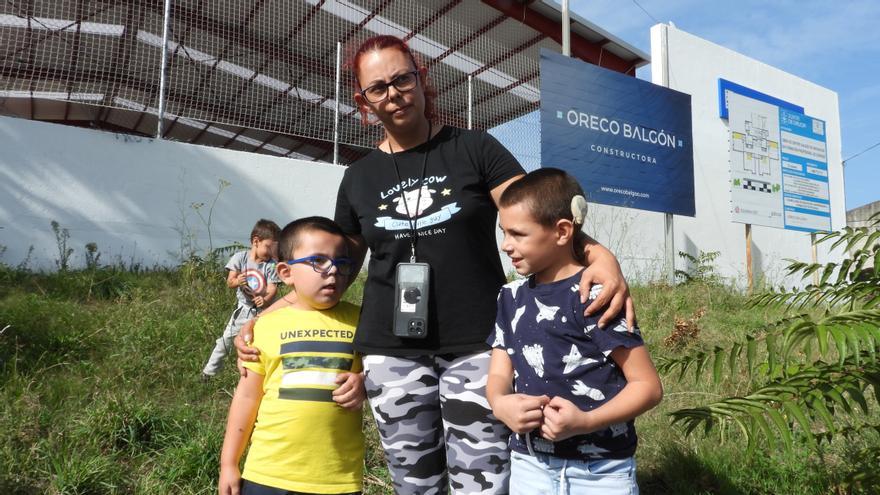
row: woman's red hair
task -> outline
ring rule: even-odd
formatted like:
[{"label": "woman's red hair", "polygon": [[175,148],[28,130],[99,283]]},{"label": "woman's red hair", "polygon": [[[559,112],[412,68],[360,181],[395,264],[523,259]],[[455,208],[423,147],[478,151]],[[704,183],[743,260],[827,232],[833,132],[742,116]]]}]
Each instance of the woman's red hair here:
[{"label": "woman's red hair", "polygon": [[[361,43],[350,59],[348,65],[352,73],[354,89],[359,92],[363,89],[358,80],[358,75],[361,59],[366,53],[391,48],[399,50],[410,59],[415,69],[425,67],[404,41],[392,35],[378,35],[370,38]],[[438,91],[425,79],[423,87],[425,102],[424,115],[430,121],[435,121],[437,117],[435,101]],[[370,124],[366,111],[360,109],[363,124]]]}]

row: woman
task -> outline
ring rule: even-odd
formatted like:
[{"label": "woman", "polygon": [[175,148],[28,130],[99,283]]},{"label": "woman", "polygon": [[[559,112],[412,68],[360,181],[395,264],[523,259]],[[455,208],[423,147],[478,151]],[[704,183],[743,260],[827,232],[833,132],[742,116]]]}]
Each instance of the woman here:
[{"label": "woman", "polygon": [[[508,469],[507,429],[493,415],[484,395],[490,355],[486,341],[495,319],[497,291],[505,281],[495,238],[497,200],[507,186],[524,175],[523,169],[506,149],[485,132],[464,130],[438,124],[434,103],[435,91],[428,85],[427,72],[404,42],[394,36],[376,36],[362,43],[351,61],[356,90],[354,97],[365,122],[376,119],[384,126],[385,138],[376,149],[347,169],[338,192],[335,219],[347,234],[357,266],[363,262],[368,247],[371,254],[360,322],[355,337],[355,349],[364,354],[365,384],[396,493],[427,494],[453,492],[476,493],[507,493]],[[392,333],[397,264],[413,260],[430,265],[429,316],[425,338],[401,338]],[[605,285],[602,296],[587,309],[590,313],[609,304],[603,322],[615,316],[626,302],[628,321],[632,321],[632,302],[616,260],[610,252],[591,240],[584,252],[589,265],[582,280],[581,294],[587,294],[593,282]],[[252,360],[251,350],[236,341],[244,360]]]}]

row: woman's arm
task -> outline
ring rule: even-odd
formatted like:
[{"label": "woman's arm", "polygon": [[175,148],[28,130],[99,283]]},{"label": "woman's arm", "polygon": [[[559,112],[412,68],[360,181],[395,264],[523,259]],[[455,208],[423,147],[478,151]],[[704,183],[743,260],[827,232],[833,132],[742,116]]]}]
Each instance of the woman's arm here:
[{"label": "woman's arm", "polygon": [[602,328],[617,316],[625,306],[625,319],[631,332],[635,326],[636,318],[633,300],[617,259],[609,250],[587,235],[584,251],[585,259],[588,265],[582,274],[580,286],[581,302],[586,303],[589,298],[592,285],[600,284],[604,287],[601,292],[585,310],[585,316],[590,315],[607,306],[597,324]]},{"label": "woman's arm", "polygon": [[[258,361],[260,352],[258,348],[250,345],[254,338],[254,329],[257,317],[247,320],[242,327],[238,335],[234,338],[233,343],[236,349],[240,376],[244,377],[248,375],[248,370],[242,364],[242,362],[254,362]],[[260,315],[264,315],[292,304],[296,296],[295,291],[292,291],[287,294],[262,311]]]},{"label": "woman's arm", "polygon": [[362,235],[358,234],[347,234],[346,238],[348,242],[349,256],[353,261],[353,265],[352,274],[349,278],[350,282],[354,281],[361,270],[366,254],[367,248],[366,241]]},{"label": "woman's arm", "polygon": [[500,197],[510,184],[520,179],[525,176],[523,174],[519,174],[509,179],[490,190],[490,194],[495,205],[497,209],[499,206]]}]

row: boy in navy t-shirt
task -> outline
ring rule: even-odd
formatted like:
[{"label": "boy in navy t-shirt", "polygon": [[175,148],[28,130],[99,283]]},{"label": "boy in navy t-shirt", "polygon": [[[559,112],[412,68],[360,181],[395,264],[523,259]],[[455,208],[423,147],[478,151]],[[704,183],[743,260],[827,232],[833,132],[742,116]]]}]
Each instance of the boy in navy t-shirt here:
[{"label": "boy in navy t-shirt", "polygon": [[[632,419],[660,403],[663,388],[639,333],[628,333],[626,322],[620,318],[604,330],[597,327],[598,318],[585,317],[578,290],[583,264],[582,226],[587,208],[582,189],[572,177],[559,169],[543,168],[512,184],[499,199],[499,219],[505,237],[501,248],[510,258],[517,272],[530,277],[504,285],[499,295],[496,328],[488,340],[493,349],[486,394],[496,416],[511,428],[511,493],[636,493],[634,453],[638,442]],[[591,297],[597,296],[600,286],[594,286]]]}]

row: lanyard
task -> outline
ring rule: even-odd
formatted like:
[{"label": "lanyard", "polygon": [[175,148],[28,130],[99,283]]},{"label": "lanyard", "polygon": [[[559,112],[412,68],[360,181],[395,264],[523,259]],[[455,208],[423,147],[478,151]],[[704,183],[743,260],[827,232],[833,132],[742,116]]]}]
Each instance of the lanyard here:
[{"label": "lanyard", "polygon": [[[407,215],[410,228],[410,236],[411,252],[410,263],[416,263],[416,247],[418,239],[416,228],[419,214],[420,198],[424,183],[426,168],[429,152],[429,148],[425,150],[421,174],[421,178],[418,184],[417,200],[415,206],[415,216],[411,215],[408,206],[403,185],[395,155],[390,140],[388,142],[390,154],[401,189],[400,194],[400,199],[404,206]],[[432,130],[432,124],[429,120],[428,132],[426,143],[430,141]]]}]

